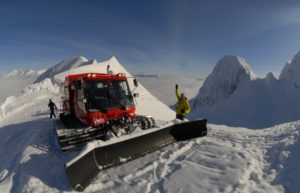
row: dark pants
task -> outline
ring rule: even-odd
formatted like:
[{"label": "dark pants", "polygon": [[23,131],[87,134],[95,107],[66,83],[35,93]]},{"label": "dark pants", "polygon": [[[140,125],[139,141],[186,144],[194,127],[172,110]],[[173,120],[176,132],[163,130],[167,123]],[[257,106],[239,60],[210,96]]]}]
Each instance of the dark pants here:
[{"label": "dark pants", "polygon": [[50,109],[51,113],[50,111],[50,117],[52,120],[52,116],[56,117],[54,110],[55,109]]},{"label": "dark pants", "polygon": [[176,117],[176,119],[184,120],[185,116],[182,114],[177,114]]}]

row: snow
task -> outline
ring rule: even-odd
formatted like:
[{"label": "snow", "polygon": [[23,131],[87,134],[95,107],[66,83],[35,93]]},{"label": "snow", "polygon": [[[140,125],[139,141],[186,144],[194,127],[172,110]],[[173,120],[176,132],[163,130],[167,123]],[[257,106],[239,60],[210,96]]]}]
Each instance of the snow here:
[{"label": "snow", "polygon": [[[260,192],[293,192],[299,192],[300,185],[297,180],[300,173],[299,161],[300,120],[256,130],[240,127],[231,127],[223,125],[208,124],[208,136],[174,144],[141,158],[101,172],[98,176],[84,192],[91,192],[191,192],[215,193],[222,192],[241,192],[245,193]],[[58,105],[60,100],[58,81],[65,75],[61,72],[52,77],[46,78],[33,85],[27,86],[20,95],[8,97],[7,101],[0,103],[1,108],[0,127],[0,189],[2,193],[13,192],[73,192],[70,188],[64,173],[64,164],[79,153],[77,151],[65,153],[61,152],[56,141],[53,126],[53,120],[49,119],[49,113],[47,104],[50,97]],[[175,114],[167,108],[140,85],[138,92],[144,92],[138,100],[139,112],[146,112],[151,108],[153,114],[157,116],[170,113],[165,119],[171,118]],[[95,63],[79,67],[86,71],[100,68],[109,63],[113,71],[126,70],[114,58],[101,63]],[[278,80],[274,80],[270,74],[268,81],[276,83],[269,85],[276,87]],[[270,84],[258,79],[257,85]],[[69,69],[68,71],[74,73],[79,69]],[[2,85],[8,87],[8,83]]]},{"label": "snow", "polygon": [[293,59],[286,64],[281,73],[279,77],[280,80],[286,81],[292,84],[297,88],[300,88],[300,76],[299,78],[300,70],[300,50],[293,58]]},{"label": "snow", "polygon": [[264,78],[257,78],[252,71],[247,63],[239,57],[230,56],[226,56],[218,62],[211,74],[207,77],[199,91],[198,95],[190,101],[193,110],[188,118],[195,119],[199,117],[206,117],[210,122],[218,124],[224,124],[232,126],[241,126],[254,129],[274,126],[274,125],[298,120],[300,116],[300,91],[298,87],[300,72],[299,52],[291,62],[286,65],[281,74],[277,80],[271,72]]},{"label": "snow", "polygon": [[[126,167],[117,167],[99,175],[98,179],[87,188],[87,192],[101,190],[105,192],[120,192],[124,191],[137,192],[225,192],[285,192],[281,183],[285,184],[291,179],[286,179],[275,184],[271,183],[276,177],[276,175],[281,176],[281,171],[269,164],[279,156],[281,152],[273,153],[273,148],[280,144],[282,144],[284,149],[289,150],[292,144],[291,137],[294,136],[294,140],[299,138],[299,122],[288,125],[281,125],[276,128],[271,128],[258,131],[255,131],[244,128],[233,128],[217,125],[208,125],[211,129],[210,133],[208,137],[175,144],[138,160],[126,164]],[[293,187],[290,192],[297,192],[297,188]],[[280,163],[284,163],[287,159],[283,157]],[[283,139],[291,143],[282,143]],[[298,127],[295,132],[293,125]],[[287,130],[292,133],[285,134]],[[294,175],[300,175],[296,171]],[[297,186],[296,181],[292,185]]]},{"label": "snow", "polygon": [[202,86],[201,89],[196,97],[197,99],[196,103],[205,104],[211,106],[223,99],[229,97],[237,88],[242,86],[252,80],[257,79],[250,67],[243,58],[236,56],[227,55],[220,59],[213,70],[211,74],[207,77]]}]

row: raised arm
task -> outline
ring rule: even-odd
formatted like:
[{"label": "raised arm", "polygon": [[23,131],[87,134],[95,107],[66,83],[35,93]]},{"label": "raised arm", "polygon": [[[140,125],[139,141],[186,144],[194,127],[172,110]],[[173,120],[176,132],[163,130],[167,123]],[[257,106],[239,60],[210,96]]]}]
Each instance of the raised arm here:
[{"label": "raised arm", "polygon": [[178,89],[178,85],[176,83],[175,87],[175,91],[177,99],[180,100],[180,95]]}]

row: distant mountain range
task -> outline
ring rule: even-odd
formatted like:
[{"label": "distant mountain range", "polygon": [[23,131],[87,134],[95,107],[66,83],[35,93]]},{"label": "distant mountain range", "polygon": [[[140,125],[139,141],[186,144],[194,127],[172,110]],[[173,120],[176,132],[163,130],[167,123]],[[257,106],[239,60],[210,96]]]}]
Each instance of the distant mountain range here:
[{"label": "distant mountain range", "polygon": [[220,59],[211,73],[204,82],[196,97],[191,100],[192,112],[188,118],[195,119],[201,117],[205,117],[212,122],[220,124],[225,124],[233,126],[240,126],[256,128],[268,127],[276,124],[294,121],[300,119],[300,52],[298,52],[291,61],[286,64],[277,80],[271,72],[264,78],[258,78],[251,69],[249,64],[247,64],[246,60],[238,56],[226,56]]},{"label": "distant mountain range", "polygon": [[39,76],[45,72],[46,70],[47,69],[43,69],[36,71],[30,69],[30,70],[29,70],[18,69],[14,70],[8,73],[2,73],[2,76],[9,77],[16,77],[21,76],[23,77],[26,76],[24,77],[29,76]]}]

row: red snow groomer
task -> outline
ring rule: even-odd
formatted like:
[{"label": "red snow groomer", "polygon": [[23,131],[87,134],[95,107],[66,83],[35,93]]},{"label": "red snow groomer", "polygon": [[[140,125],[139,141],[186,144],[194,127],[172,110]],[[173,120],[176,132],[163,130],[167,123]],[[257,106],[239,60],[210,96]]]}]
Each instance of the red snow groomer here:
[{"label": "red snow groomer", "polygon": [[76,117],[83,123],[90,126],[95,127],[101,126],[110,120],[126,117],[131,119],[135,117],[135,107],[133,101],[133,97],[129,88],[126,75],[123,72],[115,75],[110,74],[88,73],[84,74],[69,75],[66,78],[65,86],[66,84],[65,99],[63,105],[65,112],[71,112],[72,115]]},{"label": "red snow groomer", "polygon": [[[63,151],[81,147],[91,140],[95,139],[108,140],[108,133],[118,137],[118,136],[129,133],[139,125],[142,129],[154,128],[155,124],[154,119],[148,116],[136,116],[135,109],[134,98],[137,94],[132,94],[125,73],[112,74],[112,73],[105,74],[97,73],[85,73],[83,74],[68,75],[65,79],[64,87],[63,108],[64,113],[60,114],[60,120],[63,125],[57,124],[57,132],[60,145]],[[136,79],[134,79],[134,86],[138,86]]]},{"label": "red snow groomer", "polygon": [[[102,142],[74,159],[69,161],[65,166],[66,175],[73,189],[79,191],[83,191],[96,176],[100,171],[129,161],[145,155],[164,147],[174,142],[190,139],[207,135],[206,119],[186,122],[170,122],[155,120],[151,116],[136,115],[134,99],[139,94],[131,92],[128,82],[128,77],[123,73],[114,74],[108,69],[106,74],[96,73],[89,73],[69,75],[65,78],[63,104],[64,113],[60,114],[60,120],[56,120],[55,124],[58,141],[62,151],[74,150],[83,147],[90,141],[100,140]],[[134,86],[138,86],[137,80],[133,78]]]}]

